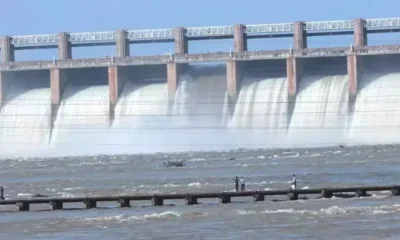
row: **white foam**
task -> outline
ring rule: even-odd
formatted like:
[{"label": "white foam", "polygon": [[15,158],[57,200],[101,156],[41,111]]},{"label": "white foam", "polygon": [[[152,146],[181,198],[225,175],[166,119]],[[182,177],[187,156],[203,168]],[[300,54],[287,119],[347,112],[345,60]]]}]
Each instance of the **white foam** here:
[{"label": "white foam", "polygon": [[260,214],[295,214],[320,216],[339,216],[352,214],[367,215],[387,214],[394,213],[400,213],[400,204],[395,204],[393,205],[370,206],[358,207],[353,206],[349,207],[345,207],[333,206],[326,208],[322,208],[318,210],[300,209],[292,209],[294,208],[272,210],[268,209],[261,211],[254,211],[236,210],[231,213],[241,215]]},{"label": "white foam", "polygon": [[35,194],[27,193],[18,193],[17,196],[22,197],[31,197]]},{"label": "white foam", "polygon": [[208,214],[201,212],[191,212],[179,213],[172,211],[166,211],[166,212],[146,214],[140,215],[132,215],[134,216],[126,215],[102,216],[96,217],[84,218],[78,217],[80,218],[74,218],[70,221],[79,221],[85,224],[90,224],[88,225],[96,224],[94,225],[101,224],[108,224],[112,222],[120,223],[125,222],[145,222],[151,220],[163,220],[174,219],[185,218],[190,219],[200,217],[204,217],[208,215]]},{"label": "white foam", "polygon": [[178,184],[174,184],[171,183],[163,185],[163,187],[178,187],[182,186]]},{"label": "white foam", "polygon": [[199,182],[195,182],[193,183],[189,183],[188,186],[193,187],[199,187],[203,185]]}]

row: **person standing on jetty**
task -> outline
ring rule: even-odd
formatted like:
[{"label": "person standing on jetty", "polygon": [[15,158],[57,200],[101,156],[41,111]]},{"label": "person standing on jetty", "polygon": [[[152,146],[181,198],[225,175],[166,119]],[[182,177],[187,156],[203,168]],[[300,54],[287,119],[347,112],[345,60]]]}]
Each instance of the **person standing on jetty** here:
[{"label": "person standing on jetty", "polygon": [[245,191],[245,181],[243,177],[241,177],[239,183],[240,183],[241,191]]},{"label": "person standing on jetty", "polygon": [[237,176],[232,180],[234,180],[235,186],[235,191],[238,192],[239,190],[239,178]]},{"label": "person standing on jetty", "polygon": [[4,189],[1,185],[0,188],[0,200],[4,200],[5,199],[4,196]]},{"label": "person standing on jetty", "polygon": [[291,184],[291,188],[292,190],[296,190],[297,180],[296,182],[296,177],[297,176],[293,175],[293,179]]}]

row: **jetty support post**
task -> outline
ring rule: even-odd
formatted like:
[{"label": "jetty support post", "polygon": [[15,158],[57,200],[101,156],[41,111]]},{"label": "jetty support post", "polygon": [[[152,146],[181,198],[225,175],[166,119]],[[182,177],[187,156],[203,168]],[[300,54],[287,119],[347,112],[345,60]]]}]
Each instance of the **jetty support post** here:
[{"label": "jetty support post", "polygon": [[391,191],[393,196],[400,196],[400,186],[394,186]]},{"label": "jetty support post", "polygon": [[185,198],[185,201],[186,205],[193,205],[198,204],[198,198],[191,195],[187,195]]},{"label": "jetty support post", "polygon": [[50,203],[52,207],[52,210],[59,210],[63,209],[63,203],[62,201],[52,200]]},{"label": "jetty support post", "polygon": [[365,197],[367,194],[366,190],[364,189],[358,189],[356,192],[356,197]]},{"label": "jetty support post", "polygon": [[152,206],[163,206],[164,199],[158,196],[154,195],[152,198]]},{"label": "jetty support post", "polygon": [[118,198],[118,203],[119,203],[121,208],[126,208],[131,207],[130,203],[130,199],[124,198],[120,198],[119,200]]},{"label": "jetty support post", "polygon": [[289,191],[287,197],[288,195],[289,200],[298,200],[298,193],[295,191]]},{"label": "jetty support post", "polygon": [[19,211],[29,211],[30,207],[30,206],[29,202],[18,202],[15,204],[19,207]]},{"label": "jetty support post", "polygon": [[220,194],[219,201],[220,203],[224,204],[231,203],[231,196],[223,194],[221,196]]},{"label": "jetty support post", "polygon": [[89,209],[96,208],[97,206],[97,202],[95,200],[91,199],[85,199],[84,204],[85,204],[87,209]]},{"label": "jetty support post", "polygon": [[331,198],[333,197],[333,193],[332,192],[325,189],[323,189],[321,193],[321,198]]},{"label": "jetty support post", "polygon": [[265,199],[265,195],[259,193],[255,193],[253,196],[253,202],[255,202],[264,201]]}]

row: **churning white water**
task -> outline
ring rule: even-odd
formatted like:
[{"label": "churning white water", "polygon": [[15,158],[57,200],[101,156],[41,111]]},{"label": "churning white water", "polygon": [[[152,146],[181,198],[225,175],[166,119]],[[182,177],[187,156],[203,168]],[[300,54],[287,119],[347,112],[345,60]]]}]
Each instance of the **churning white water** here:
[{"label": "churning white water", "polygon": [[357,97],[354,108],[354,112],[349,130],[349,137],[352,142],[361,143],[387,143],[398,142],[400,138],[400,73],[375,73],[365,72],[363,76],[363,80],[359,87]]},{"label": "churning white water", "polygon": [[304,142],[308,144],[319,145],[323,145],[343,142],[347,132],[348,102],[348,82],[347,75],[333,75],[329,76],[315,75],[305,75],[301,80],[298,93],[288,129],[288,140],[294,144],[298,144]]}]

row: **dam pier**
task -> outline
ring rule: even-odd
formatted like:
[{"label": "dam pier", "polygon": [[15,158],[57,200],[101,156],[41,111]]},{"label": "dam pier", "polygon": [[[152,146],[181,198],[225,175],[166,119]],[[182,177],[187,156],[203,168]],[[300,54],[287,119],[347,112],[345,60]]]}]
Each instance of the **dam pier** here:
[{"label": "dam pier", "polygon": [[[128,30],[122,30],[103,32],[69,33],[64,32],[56,34],[20,36],[7,36],[1,37],[0,44],[1,53],[0,76],[0,99],[4,101],[8,83],[26,76],[46,76],[50,79],[51,99],[51,115],[56,115],[63,93],[63,89],[69,81],[85,74],[99,75],[107,80],[109,92],[109,111],[111,119],[114,114],[114,109],[118,101],[124,81],[133,74],[139,74],[144,78],[148,75],[158,75],[154,78],[166,77],[168,85],[168,99],[172,102],[175,96],[180,76],[186,72],[189,63],[226,62],[226,91],[230,99],[234,102],[239,91],[241,77],[248,66],[257,63],[265,67],[277,65],[286,68],[285,76],[287,80],[289,101],[296,98],[299,83],[309,64],[325,63],[331,65],[339,65],[348,76],[349,105],[353,102],[357,95],[358,84],[365,69],[384,58],[396,59],[400,53],[400,44],[390,45],[368,46],[368,35],[373,34],[400,31],[400,18],[389,18],[387,19],[361,19],[338,21],[304,22],[264,24],[237,24],[233,26],[203,27],[180,27],[168,29]],[[226,39],[233,38],[233,49],[229,52],[191,54],[189,45],[190,41],[213,39]],[[175,51],[168,54],[153,56],[135,56],[134,52],[130,52],[130,43],[175,42]],[[293,37],[293,45],[287,49],[270,51],[248,51],[248,40],[256,38],[281,38],[284,37]],[[331,35],[353,35],[354,40],[348,47],[326,48],[308,48],[307,39],[314,36],[328,36]],[[116,45],[116,55],[103,58],[79,59],[74,59],[72,55],[72,48],[83,46],[96,46],[99,45]],[[58,48],[58,58],[51,61],[17,61],[14,52],[22,49]]]}]

